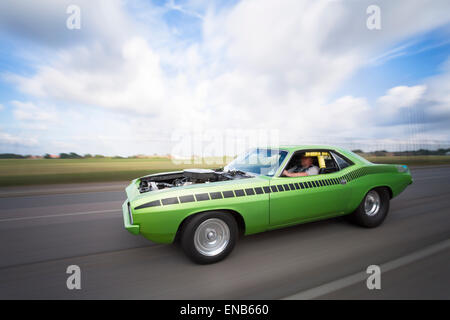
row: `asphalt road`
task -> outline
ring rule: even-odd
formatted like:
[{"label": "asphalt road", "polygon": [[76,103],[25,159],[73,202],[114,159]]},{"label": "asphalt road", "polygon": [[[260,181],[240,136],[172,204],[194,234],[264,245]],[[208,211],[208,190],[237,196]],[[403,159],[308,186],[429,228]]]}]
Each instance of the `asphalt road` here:
[{"label": "asphalt road", "polygon": [[[0,190],[0,299],[110,299],[274,299],[308,297],[308,293],[315,292],[311,297],[321,299],[450,299],[450,167],[413,169],[414,184],[398,197],[392,200],[390,213],[383,225],[375,229],[366,229],[355,226],[340,218],[302,225],[241,238],[231,256],[219,263],[203,266],[195,265],[186,258],[178,246],[154,244],[140,237],[129,234],[123,227],[121,208],[125,195],[120,184],[9,188]],[[369,265],[381,265],[381,290],[367,290],[366,280],[354,276],[364,274]],[[68,290],[66,285],[68,265],[78,265],[81,269],[81,290]]]}]

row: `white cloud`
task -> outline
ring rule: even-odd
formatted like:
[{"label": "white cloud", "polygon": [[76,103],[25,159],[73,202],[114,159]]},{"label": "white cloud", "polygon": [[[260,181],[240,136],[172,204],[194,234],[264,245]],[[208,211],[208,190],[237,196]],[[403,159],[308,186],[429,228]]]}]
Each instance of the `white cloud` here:
[{"label": "white cloud", "polygon": [[0,145],[6,145],[21,146],[30,147],[35,146],[38,144],[38,140],[35,138],[30,138],[18,136],[3,132],[0,132]]},{"label": "white cloud", "polygon": [[203,18],[203,16],[199,13],[195,11],[191,10],[185,6],[184,5],[176,4],[174,0],[169,0],[166,6],[169,10],[172,10],[179,11],[185,14],[202,20]]},{"label": "white cloud", "polygon": [[[127,33],[131,30],[138,32],[135,23],[129,18],[124,10],[123,2],[119,0],[99,0],[95,1],[83,0],[40,0],[38,4],[25,0],[2,0],[0,4],[0,26],[3,33],[19,37],[19,39],[29,39],[37,44],[56,48],[69,46],[75,43],[103,41],[110,49],[128,37]],[[69,30],[66,26],[66,21],[69,16],[66,11],[69,6],[75,4],[80,7],[81,17],[81,28],[77,30]]]},{"label": "white cloud", "polygon": [[389,89],[386,95],[379,98],[378,101],[380,104],[392,109],[414,105],[422,97],[426,90],[426,86],[422,85],[417,85],[419,86],[414,86],[410,87],[406,86],[399,86]]},{"label": "white cloud", "polygon": [[[445,84],[435,82],[409,87],[400,85],[390,90],[373,106],[363,97],[345,96],[329,102],[328,97],[338,89],[342,82],[374,57],[383,56],[383,51],[397,41],[416,33],[425,31],[448,22],[449,1],[435,1],[432,6],[422,1],[401,2],[381,1],[382,31],[372,32],[365,27],[366,8],[370,1],[286,1],[251,0],[239,2],[234,7],[217,10],[209,6],[202,15],[202,38],[196,42],[180,43],[170,33],[168,25],[161,27],[164,12],[146,5],[138,22],[132,20],[118,1],[107,1],[94,5],[87,1],[82,3],[82,11],[88,15],[85,27],[93,33],[88,39],[54,52],[52,62],[39,64],[32,75],[7,74],[6,78],[16,84],[20,90],[31,97],[59,106],[66,105],[105,110],[103,121],[111,126],[119,125],[117,117],[122,118],[121,129],[131,144],[135,135],[152,138],[155,132],[169,132],[175,129],[204,128],[239,128],[258,127],[277,128],[283,131],[283,137],[300,141],[323,135],[347,137],[351,136],[382,137],[388,134],[402,134],[404,129],[397,126],[390,131],[376,127],[390,121],[399,109],[418,105],[424,102],[425,97],[438,102],[428,109],[440,112],[448,107]],[[15,102],[15,117],[20,120],[50,120],[50,114],[37,108],[31,101],[27,104]],[[188,6],[179,7],[172,2],[167,8],[191,14],[201,11],[195,1]],[[152,18],[146,31],[139,30],[145,13]],[[43,10],[52,16],[57,15],[50,7],[51,1],[45,1]],[[8,22],[8,26],[19,32],[27,32],[17,23]],[[107,15],[95,20],[92,12],[101,12]],[[47,29],[38,34],[31,34],[34,38],[49,34]],[[80,120],[79,124],[88,130],[93,130]],[[106,140],[98,139],[100,145],[107,145]],[[69,120],[66,127],[72,127]]]},{"label": "white cloud", "polygon": [[427,100],[433,105],[429,108],[431,113],[436,116],[442,116],[443,114],[450,115],[450,57],[444,65],[442,74],[434,77],[428,80],[429,86],[428,94],[427,95]]},{"label": "white cloud", "polygon": [[377,99],[377,101],[374,112],[375,117],[378,121],[376,122],[389,122],[396,121],[399,117],[399,113],[407,107],[413,106],[419,103],[427,89],[425,85],[418,85],[416,86],[399,86],[389,89],[385,95]]},{"label": "white cloud", "polygon": [[56,121],[56,115],[50,111],[40,108],[31,102],[22,102],[14,100],[10,103],[15,107],[13,113],[16,119],[23,120],[41,122]]}]

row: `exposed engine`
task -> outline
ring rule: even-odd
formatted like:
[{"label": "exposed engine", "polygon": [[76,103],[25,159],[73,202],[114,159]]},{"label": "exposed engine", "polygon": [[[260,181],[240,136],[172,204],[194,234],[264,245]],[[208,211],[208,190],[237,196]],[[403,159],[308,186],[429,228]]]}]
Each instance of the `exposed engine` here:
[{"label": "exposed engine", "polygon": [[253,177],[246,173],[238,170],[236,171],[222,171],[218,170],[216,171],[209,169],[186,169],[181,172],[177,172],[161,174],[157,174],[144,177],[140,179],[139,190],[141,193],[175,187],[191,185],[191,184],[208,183],[220,181],[223,181]]}]

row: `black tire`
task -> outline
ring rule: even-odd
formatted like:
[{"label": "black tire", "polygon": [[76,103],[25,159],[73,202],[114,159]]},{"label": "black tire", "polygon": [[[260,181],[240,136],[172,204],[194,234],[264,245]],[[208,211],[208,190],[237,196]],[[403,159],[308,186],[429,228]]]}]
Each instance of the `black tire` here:
[{"label": "black tire", "polygon": [[[358,207],[350,216],[351,220],[358,225],[364,227],[369,228],[373,228],[379,226],[383,222],[387,215],[389,210],[389,204],[390,198],[389,191],[385,188],[376,188],[369,191],[365,196]],[[373,208],[370,204],[373,199],[374,195],[378,195],[380,202],[379,206],[377,210],[373,209],[372,211],[366,209],[366,198],[369,202],[369,208]],[[370,200],[368,197],[372,197]]]},{"label": "black tire", "polygon": [[[238,235],[238,226],[236,221],[232,215],[226,212],[221,212],[211,211],[194,215],[187,221],[183,227],[180,239],[182,249],[189,258],[193,261],[200,264],[208,264],[217,262],[225,258],[234,248]],[[227,241],[223,240],[223,244],[217,249],[218,253],[212,252],[207,252],[207,254],[201,251],[202,247],[198,244],[201,239],[207,240],[205,237],[210,233],[206,230],[210,230],[216,234],[216,239],[221,240],[216,243],[222,243],[221,239],[228,239]],[[210,250],[211,249],[206,247],[205,251]],[[228,236],[220,236],[220,234],[224,235],[228,234]],[[211,229],[207,227],[211,225]],[[197,229],[198,233],[196,234]]]}]

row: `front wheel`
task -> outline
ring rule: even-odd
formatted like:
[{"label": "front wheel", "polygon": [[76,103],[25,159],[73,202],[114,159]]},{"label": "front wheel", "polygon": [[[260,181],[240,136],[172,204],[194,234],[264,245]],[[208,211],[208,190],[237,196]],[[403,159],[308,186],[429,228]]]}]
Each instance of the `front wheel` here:
[{"label": "front wheel", "polygon": [[238,234],[238,226],[233,216],[225,212],[205,212],[194,216],[189,220],[183,228],[181,238],[181,245],[187,256],[197,263],[204,264],[217,262],[223,259],[233,250]]},{"label": "front wheel", "polygon": [[387,215],[389,210],[389,202],[390,198],[388,190],[385,188],[376,188],[371,190],[367,193],[362,201],[358,207],[351,215],[352,220],[357,224],[364,227],[371,228],[379,226],[383,222]]}]

